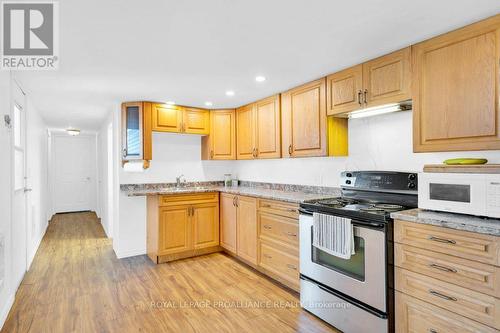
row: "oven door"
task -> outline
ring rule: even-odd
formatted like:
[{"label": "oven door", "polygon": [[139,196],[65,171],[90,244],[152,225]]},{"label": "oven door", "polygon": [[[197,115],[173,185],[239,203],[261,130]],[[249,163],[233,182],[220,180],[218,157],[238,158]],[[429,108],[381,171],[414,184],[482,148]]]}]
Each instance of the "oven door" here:
[{"label": "oven door", "polygon": [[312,239],[313,219],[312,215],[300,214],[300,273],[305,276],[377,309],[383,312],[387,312],[386,295],[387,288],[386,273],[386,239],[384,229],[369,228],[361,226],[353,221],[354,225],[355,254],[348,260],[333,256],[312,246]]}]

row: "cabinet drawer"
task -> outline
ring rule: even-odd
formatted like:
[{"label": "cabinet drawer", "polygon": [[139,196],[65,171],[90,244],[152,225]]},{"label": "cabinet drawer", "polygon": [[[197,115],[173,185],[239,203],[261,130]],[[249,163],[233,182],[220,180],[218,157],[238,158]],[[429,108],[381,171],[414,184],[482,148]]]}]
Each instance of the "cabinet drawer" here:
[{"label": "cabinet drawer", "polygon": [[500,238],[492,236],[462,231],[446,228],[395,220],[394,233],[395,242],[409,245],[442,253],[499,266],[500,264]]},{"label": "cabinet drawer", "polygon": [[162,206],[180,205],[189,204],[187,205],[194,204],[212,202],[218,202],[218,192],[210,192],[208,193],[190,193],[186,194],[164,195],[160,195],[159,205]]},{"label": "cabinet drawer", "polygon": [[298,237],[299,229],[297,220],[285,217],[267,213],[263,212],[259,212],[259,236],[265,238],[269,238],[275,240],[284,242],[292,246],[298,250]]},{"label": "cabinet drawer", "polygon": [[259,211],[271,213],[292,218],[298,219],[299,215],[298,208],[298,204],[284,202],[280,201],[268,200],[259,200]]},{"label": "cabinet drawer", "polygon": [[489,333],[498,332],[497,330],[483,325],[456,314],[396,291],[395,300],[396,304],[395,309],[395,331],[399,333],[454,333],[458,332],[469,333]]},{"label": "cabinet drawer", "polygon": [[406,245],[395,243],[395,265],[405,269],[432,277],[493,296],[500,297],[500,283],[499,279],[500,273],[500,267],[493,266],[473,261],[426,250]]},{"label": "cabinet drawer", "polygon": [[490,296],[445,282],[396,267],[395,270],[395,284],[396,290],[456,313],[496,328],[500,328],[500,300]]},{"label": "cabinet drawer", "polygon": [[272,244],[260,241],[260,253],[259,266],[275,274],[281,278],[296,286],[299,286],[299,261],[298,257],[280,250]]}]

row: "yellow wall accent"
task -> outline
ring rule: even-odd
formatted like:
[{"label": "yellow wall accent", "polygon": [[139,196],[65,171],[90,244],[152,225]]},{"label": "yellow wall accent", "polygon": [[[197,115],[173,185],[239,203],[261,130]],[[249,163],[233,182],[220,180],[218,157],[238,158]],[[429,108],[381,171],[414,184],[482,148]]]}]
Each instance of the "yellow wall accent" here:
[{"label": "yellow wall accent", "polygon": [[339,118],[331,116],[327,118],[328,151],[328,156],[348,156],[348,118]]}]

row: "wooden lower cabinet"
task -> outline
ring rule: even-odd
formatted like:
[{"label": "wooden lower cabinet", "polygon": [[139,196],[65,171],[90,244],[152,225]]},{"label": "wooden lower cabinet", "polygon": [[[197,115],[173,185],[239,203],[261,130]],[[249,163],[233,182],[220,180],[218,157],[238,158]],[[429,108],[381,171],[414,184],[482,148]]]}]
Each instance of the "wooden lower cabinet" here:
[{"label": "wooden lower cabinet", "polygon": [[257,264],[257,199],[252,197],[238,196],[236,201],[237,209],[237,255],[246,261],[252,264]]},{"label": "wooden lower cabinet", "polygon": [[499,265],[499,251],[500,237],[491,236],[446,228],[396,220],[394,224],[396,311],[396,332],[499,332],[500,328]]},{"label": "wooden lower cabinet", "polygon": [[415,333],[455,333],[459,332],[468,333],[491,333],[499,331],[492,328],[443,309],[400,292],[396,292],[395,300],[396,304],[395,309],[395,315],[396,319],[395,326],[395,332],[400,333],[408,332]]},{"label": "wooden lower cabinet", "polygon": [[204,193],[202,194],[168,195],[162,196],[148,196],[147,201],[147,255],[156,263],[164,262],[215,252],[220,250],[219,241],[219,208],[218,193]]},{"label": "wooden lower cabinet", "polygon": [[235,201],[237,196],[232,194],[224,193],[220,193],[220,245],[225,249],[235,254],[237,251],[237,209]]}]

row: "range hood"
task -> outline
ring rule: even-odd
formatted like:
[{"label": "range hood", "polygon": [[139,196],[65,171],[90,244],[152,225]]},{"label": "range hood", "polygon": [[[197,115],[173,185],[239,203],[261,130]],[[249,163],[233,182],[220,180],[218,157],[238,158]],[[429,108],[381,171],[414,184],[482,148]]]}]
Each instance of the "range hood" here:
[{"label": "range hood", "polygon": [[361,118],[379,115],[389,113],[403,111],[407,111],[412,109],[412,100],[408,100],[398,103],[394,103],[377,106],[373,107],[365,108],[351,112],[347,114],[348,118],[351,119]]}]

